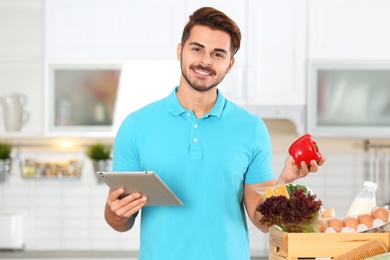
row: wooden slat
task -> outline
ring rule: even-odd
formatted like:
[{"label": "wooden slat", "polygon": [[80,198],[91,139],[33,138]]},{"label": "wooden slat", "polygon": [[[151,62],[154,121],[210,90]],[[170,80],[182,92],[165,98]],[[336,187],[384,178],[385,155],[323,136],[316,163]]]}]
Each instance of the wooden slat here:
[{"label": "wooden slat", "polygon": [[272,227],[270,230],[269,243],[270,241],[270,252],[275,255],[289,258],[318,257],[334,257],[340,255],[360,246],[374,239],[379,239],[383,242],[389,252],[390,237],[390,233],[287,233]]}]

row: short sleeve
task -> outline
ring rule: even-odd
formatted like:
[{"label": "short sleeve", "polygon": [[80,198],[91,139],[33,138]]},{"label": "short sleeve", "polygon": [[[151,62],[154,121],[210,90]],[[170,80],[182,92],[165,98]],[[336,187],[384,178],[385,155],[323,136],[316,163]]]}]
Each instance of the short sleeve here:
[{"label": "short sleeve", "polygon": [[252,160],[248,168],[245,178],[245,184],[254,184],[268,181],[274,179],[274,174],[273,170],[271,166],[272,152],[272,146],[270,136],[267,128],[264,122],[259,118],[258,119],[254,134],[254,139],[252,151]]},{"label": "short sleeve", "polygon": [[113,171],[130,171],[128,170],[136,171],[140,170],[139,159],[138,153],[136,147],[136,127],[133,123],[131,113],[122,123],[119,129],[115,138],[113,150]]}]

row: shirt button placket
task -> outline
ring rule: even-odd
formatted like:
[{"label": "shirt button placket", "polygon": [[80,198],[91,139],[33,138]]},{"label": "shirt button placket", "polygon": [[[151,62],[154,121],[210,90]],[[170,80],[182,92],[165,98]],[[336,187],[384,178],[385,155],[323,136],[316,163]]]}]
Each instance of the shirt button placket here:
[{"label": "shirt button placket", "polygon": [[199,133],[198,129],[198,125],[199,124],[195,123],[193,125],[193,142],[196,143],[200,140],[198,140]]},{"label": "shirt button placket", "polygon": [[193,122],[192,135],[191,153],[192,158],[193,157],[200,157],[201,155],[201,149],[199,137],[199,126],[197,122],[195,122],[194,124]]}]

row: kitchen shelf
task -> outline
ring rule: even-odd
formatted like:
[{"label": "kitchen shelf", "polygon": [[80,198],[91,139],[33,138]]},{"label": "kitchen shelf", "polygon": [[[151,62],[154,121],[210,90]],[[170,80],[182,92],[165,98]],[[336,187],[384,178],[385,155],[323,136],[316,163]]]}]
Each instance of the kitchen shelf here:
[{"label": "kitchen shelf", "polygon": [[86,150],[89,145],[98,142],[107,145],[112,145],[112,140],[100,140],[92,139],[88,140],[74,139],[50,139],[43,141],[39,139],[28,140],[24,142],[6,140],[6,142],[11,143],[12,147],[11,158],[16,164],[12,167],[16,167],[16,172],[20,172],[22,178],[28,180],[42,179],[53,180],[79,180],[82,174],[82,170],[84,163],[88,158],[86,154]]},{"label": "kitchen shelf", "polygon": [[28,179],[80,179],[81,175],[81,171],[83,163],[83,160],[72,159],[67,161],[45,162],[35,161],[37,160],[29,158],[20,163],[21,172],[23,178]]}]

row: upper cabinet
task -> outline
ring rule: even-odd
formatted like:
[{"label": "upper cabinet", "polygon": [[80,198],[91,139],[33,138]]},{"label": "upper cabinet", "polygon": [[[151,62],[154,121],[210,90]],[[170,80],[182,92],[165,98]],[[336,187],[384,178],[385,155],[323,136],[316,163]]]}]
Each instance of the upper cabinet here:
[{"label": "upper cabinet", "polygon": [[386,0],[358,0],[345,0],[341,1],[337,0],[310,0],[309,19],[308,27],[309,33],[309,46],[308,53],[309,59],[325,59],[348,60],[390,60],[390,35],[388,32],[388,26],[390,23],[390,1]]},{"label": "upper cabinet", "polygon": [[318,62],[311,62],[309,66],[310,76],[308,82],[309,86],[308,113],[308,129],[310,133],[318,136],[357,137],[366,138],[379,137],[386,138],[390,137],[390,64],[382,62],[367,62],[322,61]]},{"label": "upper cabinet", "polygon": [[390,35],[387,28],[390,23],[390,1],[386,0],[342,0],[310,0],[308,16],[308,74],[307,125],[309,131],[317,135],[343,137],[359,137],[368,138],[389,137],[389,90],[388,81],[390,54]]},{"label": "upper cabinet", "polygon": [[43,49],[42,45],[43,39],[42,21],[43,9],[43,3],[39,0],[16,0],[12,1],[0,1],[0,29],[1,33],[0,46],[0,58],[3,62],[5,61],[24,62],[41,61],[42,53]]},{"label": "upper cabinet", "polygon": [[246,94],[247,104],[252,105],[274,105],[279,106],[298,105],[302,106],[305,105],[305,81],[306,39],[306,0],[278,0],[274,1],[264,0],[248,0],[248,12],[247,37],[247,56],[248,58],[246,76]]},{"label": "upper cabinet", "polygon": [[[6,126],[21,124],[21,129],[19,135],[31,135],[35,136],[43,134],[43,112],[44,108],[43,81],[43,0],[15,0],[11,1],[0,1],[0,98],[1,102],[0,109],[0,134],[3,136],[11,136],[15,134],[14,127],[6,128]],[[14,106],[10,104],[11,100],[18,103],[14,97],[20,97],[20,103]]]},{"label": "upper cabinet", "polygon": [[100,0],[51,0],[45,2],[45,56],[46,60],[61,59],[161,59],[176,57],[176,48],[179,43],[182,29],[188,16],[184,8],[185,1],[169,0],[165,1],[153,0],[139,1],[135,0],[118,0],[114,1]]},{"label": "upper cabinet", "polygon": [[71,135],[85,133],[90,136],[93,133],[98,136],[109,134],[112,129],[115,106],[118,95],[119,81],[122,69],[121,63],[82,63],[79,62],[75,63],[51,63],[47,65],[47,72],[48,84],[46,85],[47,107],[45,111],[46,133],[51,135],[62,134]]}]

